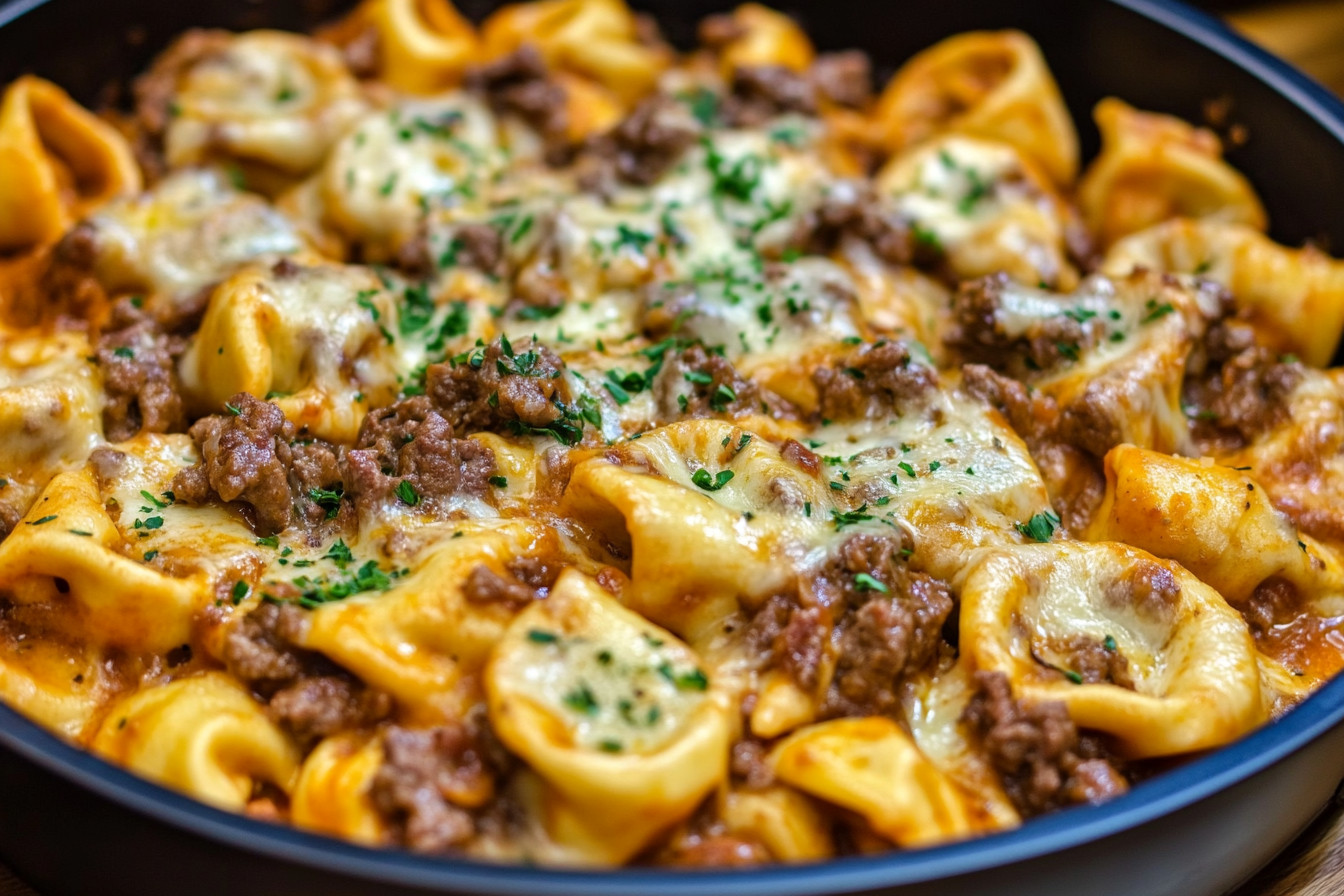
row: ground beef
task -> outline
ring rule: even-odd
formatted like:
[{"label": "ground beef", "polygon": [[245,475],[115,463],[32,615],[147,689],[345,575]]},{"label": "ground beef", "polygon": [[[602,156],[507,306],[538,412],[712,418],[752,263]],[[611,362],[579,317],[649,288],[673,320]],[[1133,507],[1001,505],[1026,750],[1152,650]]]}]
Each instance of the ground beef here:
[{"label": "ground beef", "polygon": [[[103,307],[107,300],[107,294],[95,271],[100,253],[99,233],[95,224],[85,221],[74,225],[52,248],[42,271],[38,290],[44,307],[34,312],[48,312],[52,309],[59,309],[60,313],[86,321],[95,315],[95,310]],[[47,315],[38,313],[26,317],[20,322],[33,325]]]},{"label": "ground beef", "polygon": [[871,62],[866,53],[857,50],[820,54],[809,69],[808,78],[813,85],[819,98],[841,106],[859,109],[866,107],[872,97],[873,88]]},{"label": "ground beef", "polygon": [[773,396],[765,394],[754,382],[740,375],[730,361],[720,354],[707,351],[703,346],[695,343],[674,355],[670,349],[662,368],[654,381],[653,389],[662,419],[670,419],[724,415],[733,417],[760,411],[762,400],[769,406],[782,404]]},{"label": "ground beef", "polygon": [[550,142],[564,141],[568,124],[567,99],[564,89],[549,79],[547,68],[539,52],[532,45],[524,45],[512,54],[467,72],[465,82],[468,87],[484,94],[494,112],[516,114],[537,130]]},{"label": "ground beef", "polygon": [[427,392],[436,410],[459,432],[502,429],[511,433],[550,427],[566,416],[566,409],[572,398],[569,386],[563,374],[566,366],[550,348],[525,339],[514,345],[501,339],[472,352],[466,360],[433,365],[427,371]]},{"label": "ground beef", "polygon": [[854,181],[839,181],[826,190],[820,203],[809,209],[799,218],[787,245],[789,249],[807,254],[830,255],[850,240],[860,240],[870,245],[879,257],[893,264],[910,264],[918,247],[910,229],[881,199],[870,184]]},{"label": "ground beef", "polygon": [[341,47],[343,59],[353,75],[362,80],[371,79],[378,76],[382,68],[382,49],[379,28],[371,23],[364,27]]},{"label": "ground beef", "polygon": [[222,659],[232,675],[263,693],[271,693],[298,680],[309,663],[310,655],[294,646],[294,642],[301,634],[306,621],[303,611],[294,605],[263,602],[230,628],[223,642]]},{"label": "ground beef", "polygon": [[939,653],[943,643],[942,629],[954,605],[948,587],[940,581],[909,569],[900,557],[903,541],[862,533],[849,538],[800,593],[772,595],[756,609],[745,633],[748,655],[757,669],[780,668],[805,690],[816,690],[825,653],[835,651],[835,668],[821,713],[825,717],[860,716],[889,713],[898,705],[897,688],[902,677],[929,664]]},{"label": "ground beef", "polygon": [[1152,620],[1167,621],[1173,617],[1181,594],[1181,588],[1174,575],[1167,566],[1153,560],[1137,559],[1124,573],[1107,584],[1105,592],[1107,600],[1119,606],[1131,609]]},{"label": "ground beef", "polygon": [[720,111],[724,121],[731,127],[748,128],[759,127],[775,117],[786,113],[815,114],[817,107],[815,87],[805,76],[787,67],[778,65],[740,66],[734,70],[729,94],[723,101]]},{"label": "ground beef", "polygon": [[96,354],[106,396],[103,418],[105,434],[110,441],[124,441],[141,432],[163,433],[181,431],[185,426],[186,420],[175,361],[185,348],[185,340],[164,334],[149,316],[124,298],[113,306],[108,328],[97,341]]},{"label": "ground beef", "polygon": [[814,115],[823,102],[860,109],[870,101],[872,90],[871,66],[867,55],[859,51],[820,55],[806,72],[800,73],[784,66],[774,65],[741,66],[734,70],[729,94],[724,100],[721,111],[724,122],[733,127],[757,127],[782,114]]},{"label": "ground beef", "polygon": [[230,673],[267,701],[267,714],[306,749],[322,738],[348,729],[370,725],[390,715],[393,705],[390,696],[371,689],[320,654],[296,646],[307,623],[306,613],[293,604],[262,603],[230,627],[223,641],[222,659]]},{"label": "ground beef", "polygon": [[489,478],[496,470],[494,453],[476,440],[454,438],[452,426],[433,408],[427,396],[416,396],[368,413],[360,427],[356,448],[345,453],[342,462],[342,478],[360,513],[385,505],[408,482],[413,500],[433,511],[446,512],[450,498],[461,493],[483,496],[489,493]]},{"label": "ground beef", "polygon": [[1274,627],[1290,623],[1303,613],[1302,600],[1297,588],[1291,583],[1278,577],[1272,577],[1256,587],[1242,612],[1255,635],[1262,636],[1270,632]]},{"label": "ground beef", "polygon": [[1037,446],[1051,433],[1057,417],[1057,407],[1052,399],[1029,392],[1023,383],[998,373],[985,365],[968,364],[962,367],[962,386],[968,394],[1000,412],[1013,430],[1031,445],[1034,455]]},{"label": "ground beef", "polygon": [[0,501],[0,541],[3,541],[22,517],[22,512],[3,501]]},{"label": "ground beef", "polygon": [[1117,375],[1106,373],[1088,382],[1082,393],[1068,403],[1061,409],[1055,430],[1058,440],[1089,453],[1100,460],[1115,446],[1125,441],[1122,416],[1135,386],[1127,371],[1122,371]]},{"label": "ground beef", "polygon": [[774,770],[768,760],[768,747],[760,741],[749,738],[736,742],[732,747],[730,759],[730,771],[747,789],[758,790],[771,786],[775,781]]},{"label": "ground beef", "polygon": [[1061,667],[1075,673],[1087,684],[1106,683],[1130,689],[1134,688],[1127,658],[1116,648],[1107,649],[1105,640],[1076,633],[1053,645],[1054,652],[1062,658]]},{"label": "ground beef", "polygon": [[[468,223],[455,227],[451,233],[449,253],[455,266],[476,269],[493,276],[504,277],[507,267],[502,235],[499,228],[485,223]],[[439,258],[435,257],[431,236],[423,225],[414,235],[399,246],[395,258],[395,265],[410,277],[422,280],[432,277],[439,269]]]},{"label": "ground beef", "polygon": [[463,595],[470,603],[495,603],[500,602],[516,607],[520,607],[546,596],[559,573],[559,567],[535,557],[520,556],[508,559],[502,573],[496,572],[485,564],[478,564],[472,568],[462,586]]},{"label": "ground beef", "polygon": [[488,224],[470,223],[458,227],[453,234],[453,241],[456,248],[455,259],[459,266],[475,268],[489,274],[502,275],[505,256],[502,235],[499,229]]},{"label": "ground beef", "polygon": [[926,364],[914,361],[905,343],[884,340],[874,344],[863,344],[853,349],[833,366],[818,367],[811,376],[818,392],[820,416],[827,419],[849,419],[866,416],[885,416],[893,412],[900,413],[933,392],[938,386],[937,372]]},{"label": "ground beef", "polygon": [[[1195,425],[1195,436],[1203,443],[1216,445],[1223,451],[1244,447],[1260,435],[1286,422],[1290,414],[1289,398],[1304,376],[1304,367],[1297,360],[1284,360],[1279,354],[1261,346],[1252,345],[1244,348],[1200,376],[1188,376],[1184,385],[1184,404],[1191,409]],[[1215,325],[1214,341],[1224,341],[1229,328]]]},{"label": "ground beef", "polygon": [[707,835],[694,834],[689,835],[665,856],[661,857],[668,866],[698,868],[750,867],[773,861],[768,848],[755,840],[731,834],[724,833]]},{"label": "ground beef", "polygon": [[925,574],[911,571],[899,557],[905,545],[902,540],[861,533],[848,539],[817,576],[812,589],[832,606],[845,608],[837,626],[839,634],[835,672],[823,712],[829,716],[874,715],[888,713],[897,706],[896,688],[901,678],[927,665],[936,657],[943,642],[942,629],[954,605],[947,585]]},{"label": "ground beef", "polygon": [[646,98],[613,130],[589,141],[575,162],[581,188],[602,195],[610,194],[618,182],[642,185],[654,184],[673,165],[702,132],[699,124],[683,104],[665,94],[657,93]]},{"label": "ground beef", "polygon": [[341,488],[341,474],[336,449],[318,440],[295,442],[295,429],[276,405],[239,392],[226,403],[233,410],[199,419],[189,431],[203,459],[176,475],[171,487],[178,499],[196,505],[216,497],[225,502],[239,501],[251,509],[256,531],[270,535],[297,523],[316,528],[335,509],[319,505],[311,493],[316,489]]},{"label": "ground beef", "polygon": [[[536,245],[527,261],[519,267],[513,283],[513,293],[521,306],[552,311],[560,309],[569,297],[565,278],[562,273],[563,267],[560,242],[557,236],[554,216],[546,215],[537,218],[534,227],[538,235]],[[520,311],[518,304],[509,310]]]},{"label": "ground beef", "polygon": [[819,456],[794,439],[788,439],[781,448],[781,457],[787,462],[813,476],[819,475],[821,468],[821,460]]},{"label": "ground beef", "polygon": [[384,761],[375,774],[369,793],[373,806],[400,829],[404,845],[418,852],[442,852],[464,841],[474,833],[475,825],[471,815],[462,806],[479,805],[481,792],[489,792],[493,785],[493,771],[488,750],[477,727],[467,723],[452,723],[429,729],[411,729],[393,725],[386,730],[383,741]]},{"label": "ground beef", "polygon": [[1000,372],[1021,379],[1031,372],[1048,369],[1085,351],[1094,339],[1095,326],[1083,324],[1063,312],[1067,308],[1061,307],[1059,314],[1041,318],[1020,335],[1012,336],[1005,332],[999,320],[1003,291],[1015,287],[1007,274],[1000,273],[962,284],[953,298],[951,309],[952,324],[944,341],[966,362],[985,364]]},{"label": "ground beef", "polygon": [[1024,704],[1013,698],[1008,678],[1002,672],[975,672],[976,690],[961,718],[980,743],[984,753],[1001,778],[1006,794],[1024,815],[1033,816],[1074,803],[1103,801],[1125,792],[1128,783],[1110,759],[1102,754],[1099,743],[1080,737],[1062,702]]},{"label": "ground beef", "polygon": [[393,702],[387,694],[365,688],[361,683],[343,675],[318,675],[303,678],[275,693],[268,702],[268,715],[289,732],[303,748],[311,746],[321,739],[348,729],[369,726],[391,714]]}]

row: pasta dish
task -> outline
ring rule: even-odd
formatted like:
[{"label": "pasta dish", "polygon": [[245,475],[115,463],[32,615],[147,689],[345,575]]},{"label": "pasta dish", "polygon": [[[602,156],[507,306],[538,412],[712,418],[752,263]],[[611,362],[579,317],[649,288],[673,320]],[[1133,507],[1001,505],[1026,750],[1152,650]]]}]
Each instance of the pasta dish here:
[{"label": "pasta dish", "polygon": [[445,0],[367,0],[318,33],[188,31],[164,50],[118,106],[91,112],[50,81],[21,76],[0,97],[0,699],[107,761],[218,807],[363,843],[496,861],[603,867],[756,865],[914,848],[1007,830],[1042,814],[1110,799],[1189,756],[1228,744],[1289,710],[1344,666],[1344,378],[1329,367],[1344,323],[1344,265],[1316,248],[1275,244],[1257,190],[1223,158],[1224,143],[1251,139],[1224,113],[1198,125],[1107,98],[1093,110],[1103,146],[1086,165],[1063,98],[1036,43],[1019,31],[956,34],[916,55],[878,85],[862,52],[818,52],[797,22],[754,2],[703,20],[694,50],[675,50],[621,0],[535,0],[470,23]]}]

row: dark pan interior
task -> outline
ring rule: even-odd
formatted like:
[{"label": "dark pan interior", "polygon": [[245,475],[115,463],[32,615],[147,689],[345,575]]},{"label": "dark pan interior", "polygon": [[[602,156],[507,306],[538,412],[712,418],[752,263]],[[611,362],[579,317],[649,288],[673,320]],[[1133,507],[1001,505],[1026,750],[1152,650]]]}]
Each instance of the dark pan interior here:
[{"label": "dark pan interior", "polygon": [[[0,705],[0,855],[48,894],[226,894],[230,896],[449,893],[536,894],[735,894],[739,896],[888,892],[902,896],[1047,896],[1075,892],[1098,896],[1217,896],[1245,878],[1291,840],[1328,800],[1344,771],[1344,681],[1339,679],[1283,719],[1240,742],[1140,786],[1113,803],[1058,813],[1009,834],[913,853],[753,872],[586,874],[488,866],[369,850],[224,814],[138,779],[68,746]],[[1271,216],[1273,236],[1292,245],[1309,240],[1344,252],[1344,108],[1326,92],[1200,14],[1165,0],[946,0],[936,3],[824,0],[785,4],[824,49],[862,48],[887,70],[945,35],[968,29],[1014,27],[1029,31],[1043,47],[1079,126],[1086,158],[1097,148],[1088,110],[1106,94],[1199,122],[1207,100],[1231,100],[1231,120],[1246,127],[1251,139],[1229,155],[1258,187]],[[354,4],[335,0],[22,0],[0,7],[0,84],[27,71],[52,78],[89,104],[125,100],[124,86],[175,34],[192,26],[310,28]],[[698,17],[733,4],[708,0],[637,0],[634,5],[655,13],[672,40],[687,45]],[[494,4],[469,0],[459,5],[478,17]]]}]

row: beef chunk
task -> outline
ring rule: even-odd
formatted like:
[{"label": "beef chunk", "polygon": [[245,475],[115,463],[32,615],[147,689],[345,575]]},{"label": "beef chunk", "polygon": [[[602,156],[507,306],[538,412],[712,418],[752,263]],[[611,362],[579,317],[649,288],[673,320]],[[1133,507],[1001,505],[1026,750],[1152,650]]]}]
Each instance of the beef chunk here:
[{"label": "beef chunk", "polygon": [[324,506],[313,497],[314,490],[340,487],[340,467],[335,449],[318,441],[296,443],[294,428],[277,406],[241,392],[230,398],[228,413],[200,418],[189,431],[202,457],[197,464],[178,473],[171,486],[177,497],[187,503],[201,503],[215,497],[227,502],[239,501],[251,508],[257,531],[266,534],[278,532],[297,522],[314,527],[335,513],[336,505]]},{"label": "beef chunk", "polygon": [[479,805],[481,792],[488,792],[494,783],[488,755],[479,731],[466,723],[454,723],[428,729],[412,729],[393,725],[387,729],[383,740],[384,761],[375,774],[369,795],[375,808],[400,827],[405,845],[418,852],[443,852],[471,837],[476,830],[472,817],[462,806]]},{"label": "beef chunk", "polygon": [[525,45],[509,55],[468,72],[466,78],[467,86],[484,94],[492,108],[498,113],[513,113],[538,130],[548,141],[563,142],[568,124],[567,99],[564,89],[549,79],[545,63],[535,47]]},{"label": "beef chunk", "polygon": [[978,739],[991,764],[999,774],[1006,792],[1023,815],[1036,815],[1074,803],[1103,801],[1125,792],[1128,783],[1096,741],[1080,737],[1062,702],[1024,704],[1013,698],[1008,678],[1000,672],[975,672],[976,691],[961,718]]},{"label": "beef chunk", "polygon": [[733,365],[722,355],[708,351],[696,343],[675,354],[670,350],[654,384],[654,392],[661,413],[665,419],[682,417],[737,416],[760,411],[762,401],[782,408],[782,403],[772,395],[767,395],[752,381],[741,376]]},{"label": "beef chunk", "polygon": [[489,345],[477,348],[464,359],[431,366],[427,374],[427,392],[435,408],[451,425],[455,431],[502,430],[516,433],[552,427],[566,417],[566,406],[571,399],[570,388],[563,375],[565,365],[550,348],[525,340],[515,346],[502,337]]},{"label": "beef chunk", "polygon": [[[1185,404],[1194,409],[1195,436],[1203,442],[1216,445],[1223,450],[1235,450],[1252,442],[1260,435],[1286,422],[1290,414],[1289,398],[1303,378],[1304,368],[1297,360],[1287,359],[1262,346],[1250,345],[1224,359],[1219,359],[1217,348],[1209,352],[1214,359],[1222,361],[1201,375],[1188,377],[1184,387]],[[1225,341],[1228,327],[1215,324],[1206,340]]]},{"label": "beef chunk", "polygon": [[1113,647],[1108,648],[1104,640],[1075,633],[1054,646],[1056,653],[1062,657],[1062,666],[1077,675],[1085,684],[1106,683],[1132,689],[1134,684],[1126,657]]},{"label": "beef chunk", "polygon": [[879,257],[893,264],[910,264],[918,247],[909,226],[882,201],[870,184],[853,181],[839,181],[826,190],[820,203],[800,217],[789,242],[789,248],[808,254],[829,255],[850,240],[858,240],[868,243]]},{"label": "beef chunk", "polygon": [[806,72],[800,73],[784,66],[774,65],[741,66],[734,70],[729,94],[721,111],[725,122],[734,127],[758,127],[776,116],[787,114],[815,115],[823,102],[860,109],[872,98],[871,66],[868,57],[860,51],[820,55]]},{"label": "beef chunk", "polygon": [[459,492],[481,496],[488,493],[488,479],[496,470],[493,452],[479,442],[468,439],[456,439],[447,420],[434,410],[427,396],[416,396],[370,412],[361,425],[356,448],[345,453],[343,461],[344,481],[360,512],[370,510],[388,502],[400,487],[416,503],[423,502],[429,509],[446,511],[448,500]]},{"label": "beef chunk", "polygon": [[645,185],[654,184],[676,161],[701,132],[699,124],[683,105],[665,94],[654,94],[641,101],[626,119],[610,132],[590,140],[576,161],[580,184],[586,190],[604,195],[610,193],[618,182]]},{"label": "beef chunk", "polygon": [[998,373],[985,365],[967,364],[962,368],[963,386],[968,394],[1000,412],[1011,427],[1031,445],[1033,450],[1051,434],[1057,417],[1057,408],[1053,400],[1029,393],[1025,385],[1016,380]]},{"label": "beef chunk", "polygon": [[835,672],[824,710],[828,716],[889,714],[897,705],[896,689],[900,679],[932,662],[942,644],[942,628],[954,605],[947,585],[925,574],[911,571],[899,558],[904,541],[862,533],[849,538],[818,575],[812,587],[822,600],[844,611],[838,624],[839,638]]},{"label": "beef chunk", "polygon": [[730,770],[733,776],[741,781],[746,788],[758,790],[768,787],[774,783],[775,779],[773,768],[767,758],[769,749],[760,741],[748,738],[735,743],[731,751]]},{"label": "beef chunk", "polygon": [[232,625],[225,636],[222,657],[228,671],[268,701],[267,714],[306,748],[320,739],[347,729],[369,725],[388,716],[393,708],[389,695],[366,688],[361,682],[321,655],[296,646],[307,623],[306,614],[295,605],[264,602]]},{"label": "beef chunk", "polygon": [[184,340],[164,334],[150,317],[138,309],[128,300],[122,300],[113,307],[109,328],[98,340],[96,354],[107,399],[103,415],[104,428],[109,441],[124,441],[143,431],[157,433],[182,431],[186,421],[175,361],[185,347]]},{"label": "beef chunk", "polygon": [[1278,577],[1272,577],[1256,587],[1243,613],[1254,634],[1261,636],[1268,634],[1274,627],[1290,623],[1303,613],[1302,601],[1296,586]]},{"label": "beef chunk", "polygon": [[506,564],[503,573],[499,573],[484,564],[477,564],[470,572],[462,587],[464,597],[472,603],[493,603],[500,602],[517,607],[523,606],[537,599],[544,598],[558,575],[560,569],[538,558],[524,556],[511,558]]},{"label": "beef chunk", "polygon": [[819,98],[841,106],[859,109],[865,107],[872,98],[872,80],[871,61],[865,52],[857,50],[820,54],[809,69],[808,79],[814,87]]},{"label": "beef chunk", "polygon": [[317,675],[302,678],[276,692],[268,702],[268,715],[292,734],[302,747],[310,746],[323,738],[351,728],[368,726],[388,716],[392,709],[392,700],[387,694],[365,688],[362,684],[345,675]]},{"label": "beef chunk", "polygon": [[305,623],[302,610],[295,606],[263,602],[230,628],[224,640],[223,661],[232,675],[264,693],[270,693],[297,680],[303,674],[311,659],[309,654],[296,648],[293,642],[299,636]]},{"label": "beef chunk", "polygon": [[726,123],[733,127],[749,128],[761,126],[772,118],[787,113],[814,114],[817,108],[815,87],[804,76],[787,67],[778,65],[740,66],[734,70],[730,91],[720,110]]},{"label": "beef chunk", "polygon": [[1044,370],[1057,365],[1063,360],[1072,360],[1094,342],[1096,326],[1076,320],[1061,307],[1059,314],[1041,318],[1020,335],[1012,335],[1005,331],[1000,319],[1004,290],[1014,287],[1007,275],[1001,273],[963,284],[954,296],[951,308],[953,323],[944,342],[968,362],[988,365],[997,371],[1021,379],[1032,371]]},{"label": "beef chunk", "polygon": [[932,367],[914,360],[907,346],[900,342],[882,341],[875,344],[858,346],[833,367],[818,367],[811,376],[819,394],[819,412],[824,419],[849,419],[865,416],[884,416],[894,411],[900,413],[936,389],[938,383],[936,371]]}]

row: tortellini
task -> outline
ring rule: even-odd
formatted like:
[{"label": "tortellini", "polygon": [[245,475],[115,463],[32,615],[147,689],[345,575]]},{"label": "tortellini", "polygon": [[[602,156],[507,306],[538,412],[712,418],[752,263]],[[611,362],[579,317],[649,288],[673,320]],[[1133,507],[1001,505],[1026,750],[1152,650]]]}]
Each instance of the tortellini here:
[{"label": "tortellini", "polygon": [[1094,115],[1103,138],[1103,150],[1079,181],[1079,202],[1088,225],[1107,247],[1122,237],[1173,217],[1210,218],[1263,230],[1266,225],[1265,211],[1246,178],[1222,160],[1218,137],[1172,117],[1135,110],[1118,99],[1108,98],[1097,105]]},{"label": "tortellini", "polygon": [[114,705],[91,744],[94,751],[161,783],[222,808],[240,810],[246,806],[258,782],[266,782],[288,793],[298,768],[298,757],[292,743],[269,719],[241,685],[221,673],[208,673],[143,690]]},{"label": "tortellini", "polygon": [[84,109],[56,85],[29,75],[10,83],[0,100],[0,251],[24,250],[54,241],[76,220],[112,198],[137,193],[141,187],[141,173],[125,140],[111,125]]},{"label": "tortellini", "polygon": [[1059,186],[1072,182],[1078,163],[1077,136],[1057,86],[1037,46],[1027,35],[1016,31],[970,32],[949,38],[915,55],[898,71],[881,96],[873,113],[885,145],[894,150],[910,147],[940,132],[948,132],[1009,142],[1034,160]]},{"label": "tortellini", "polygon": [[548,833],[559,845],[572,849],[578,862],[616,863],[629,859],[666,828],[688,815],[724,775],[732,727],[729,697],[706,675],[696,654],[669,633],[624,607],[581,573],[566,572],[546,601],[535,603],[514,620],[493,653],[485,678],[491,721],[502,740],[529,763],[546,782]]},{"label": "tortellini", "polygon": [[883,717],[835,720],[800,730],[777,744],[770,757],[775,773],[783,780],[804,791],[860,813],[877,832],[903,848],[967,837],[975,830],[963,797],[955,785],[927,760],[894,722]]},{"label": "tortellini", "polygon": [[180,73],[173,100],[173,111],[164,136],[166,159],[170,165],[181,166],[216,160],[256,163],[289,175],[302,175],[318,165],[332,144],[366,108],[354,79],[334,48],[297,35],[275,31],[253,31],[233,37],[218,52],[206,54]]},{"label": "tortellini", "polygon": [[1175,219],[1125,237],[1112,246],[1103,263],[1104,272],[1120,277],[1139,267],[1198,277],[1225,286],[1268,344],[1284,353],[1293,353],[1315,367],[1329,364],[1344,326],[1344,265],[1310,245],[1296,250],[1281,246],[1247,225],[1204,219]]},{"label": "tortellini", "polygon": [[1235,740],[1266,720],[1253,641],[1244,621],[1217,592],[1180,567],[1119,543],[1102,542],[1090,545],[1032,545],[988,553],[969,569],[962,591],[960,626],[962,646],[977,668],[1007,674],[1016,694],[1031,700],[1060,700],[1078,724],[1113,735],[1128,756],[1163,756],[1213,747]]}]

